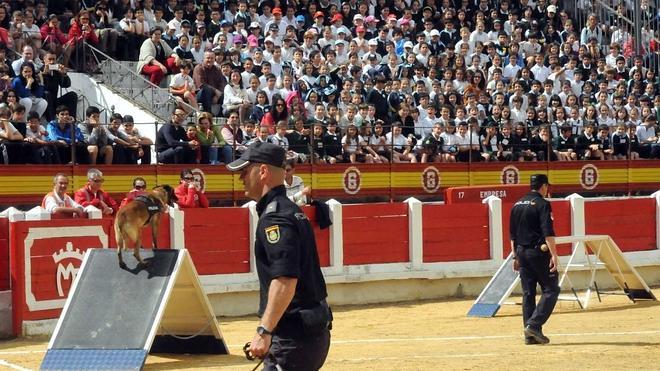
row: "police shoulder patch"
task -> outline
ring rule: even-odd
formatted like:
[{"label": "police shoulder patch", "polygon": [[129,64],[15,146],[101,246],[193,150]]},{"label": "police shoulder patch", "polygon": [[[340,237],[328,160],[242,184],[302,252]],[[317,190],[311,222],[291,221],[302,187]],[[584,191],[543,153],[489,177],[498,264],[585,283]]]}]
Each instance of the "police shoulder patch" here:
[{"label": "police shoulder patch", "polygon": [[280,239],[280,232],[279,227],[278,225],[274,225],[269,227],[265,228],[265,232],[267,241],[272,244],[273,244],[277,243]]}]

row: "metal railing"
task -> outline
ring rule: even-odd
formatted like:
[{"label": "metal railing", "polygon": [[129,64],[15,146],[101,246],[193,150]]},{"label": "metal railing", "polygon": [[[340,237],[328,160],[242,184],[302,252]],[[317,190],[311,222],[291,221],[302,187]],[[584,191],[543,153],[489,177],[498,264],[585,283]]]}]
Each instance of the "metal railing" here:
[{"label": "metal railing", "polygon": [[[618,30],[625,29],[629,37],[633,39],[634,51],[635,55],[651,53],[649,49],[651,39],[660,44],[660,37],[658,33],[660,26],[660,17],[658,17],[658,9],[660,9],[660,0],[631,0],[627,1],[601,0],[564,0],[565,10],[574,21],[574,31],[579,35],[586,24],[589,14],[595,14],[603,33],[603,41],[600,49],[607,54],[612,34]],[[645,61],[646,67],[658,69],[657,58],[649,58]],[[654,14],[644,13],[641,8],[643,2],[647,2],[650,9],[655,10]]]},{"label": "metal railing", "polygon": [[169,121],[173,110],[178,105],[183,105],[186,110],[195,113],[199,113],[198,109],[176,100],[176,98],[170,94],[167,88],[162,88],[152,83],[147,79],[135,71],[136,62],[121,62],[114,59],[100,50],[89,44],[86,44],[95,54],[102,57],[99,66],[101,74],[96,78],[110,89],[156,117],[162,121]]}]

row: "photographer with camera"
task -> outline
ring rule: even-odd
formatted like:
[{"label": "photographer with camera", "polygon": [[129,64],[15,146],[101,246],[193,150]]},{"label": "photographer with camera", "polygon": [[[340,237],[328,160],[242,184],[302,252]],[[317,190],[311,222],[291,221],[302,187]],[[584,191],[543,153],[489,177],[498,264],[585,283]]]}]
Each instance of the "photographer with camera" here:
[{"label": "photographer with camera", "polygon": [[44,68],[42,73],[43,83],[45,90],[45,98],[48,103],[46,114],[48,120],[54,119],[55,115],[55,107],[62,105],[66,105],[69,109],[70,114],[76,118],[78,95],[74,91],[70,91],[58,97],[60,88],[71,88],[71,80],[67,73],[69,69],[62,64],[56,63],[57,56],[53,51],[48,51],[44,58]]},{"label": "photographer with camera", "polygon": [[85,42],[90,44],[95,47],[99,47],[99,39],[95,32],[95,28],[90,19],[90,13],[86,10],[81,10],[74,19],[69,30],[68,39],[65,55],[65,60],[70,60],[74,70],[90,73],[96,72],[98,67],[92,51],[84,47]]}]

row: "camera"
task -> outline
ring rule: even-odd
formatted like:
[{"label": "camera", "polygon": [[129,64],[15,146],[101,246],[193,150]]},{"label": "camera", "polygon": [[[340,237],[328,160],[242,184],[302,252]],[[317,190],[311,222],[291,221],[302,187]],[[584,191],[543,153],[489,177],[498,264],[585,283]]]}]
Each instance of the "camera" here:
[{"label": "camera", "polygon": [[48,67],[50,71],[60,71],[60,65],[56,64],[49,64]]}]

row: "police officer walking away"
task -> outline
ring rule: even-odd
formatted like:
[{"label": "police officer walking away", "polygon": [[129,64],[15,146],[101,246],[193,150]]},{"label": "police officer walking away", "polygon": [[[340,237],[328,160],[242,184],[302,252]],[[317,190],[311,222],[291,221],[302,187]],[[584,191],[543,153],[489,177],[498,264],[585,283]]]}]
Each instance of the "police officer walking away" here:
[{"label": "police officer walking away", "polygon": [[284,183],[285,149],[274,144],[257,141],[244,152],[241,157],[226,166],[231,171],[241,171],[240,178],[244,185],[246,197],[257,201],[258,222],[255,243],[256,266],[260,285],[260,303],[258,312],[261,321],[251,342],[249,350],[252,356],[264,358],[264,370],[317,370],[324,364],[330,345],[331,312],[326,302],[326,286],[320,267],[315,239],[310,222],[298,206],[287,198]]},{"label": "police officer walking away", "polygon": [[[544,344],[549,343],[550,339],[543,335],[542,326],[549,319],[557,300],[560,290],[558,283],[558,258],[555,246],[553,223],[551,213],[551,205],[545,198],[548,193],[549,182],[547,176],[543,174],[531,175],[530,182],[531,191],[515,203],[511,211],[510,220],[510,238],[514,260],[513,269],[519,271],[523,295],[523,313],[525,344]],[[536,289],[537,283],[541,286],[542,295],[537,306],[536,299]]]}]

